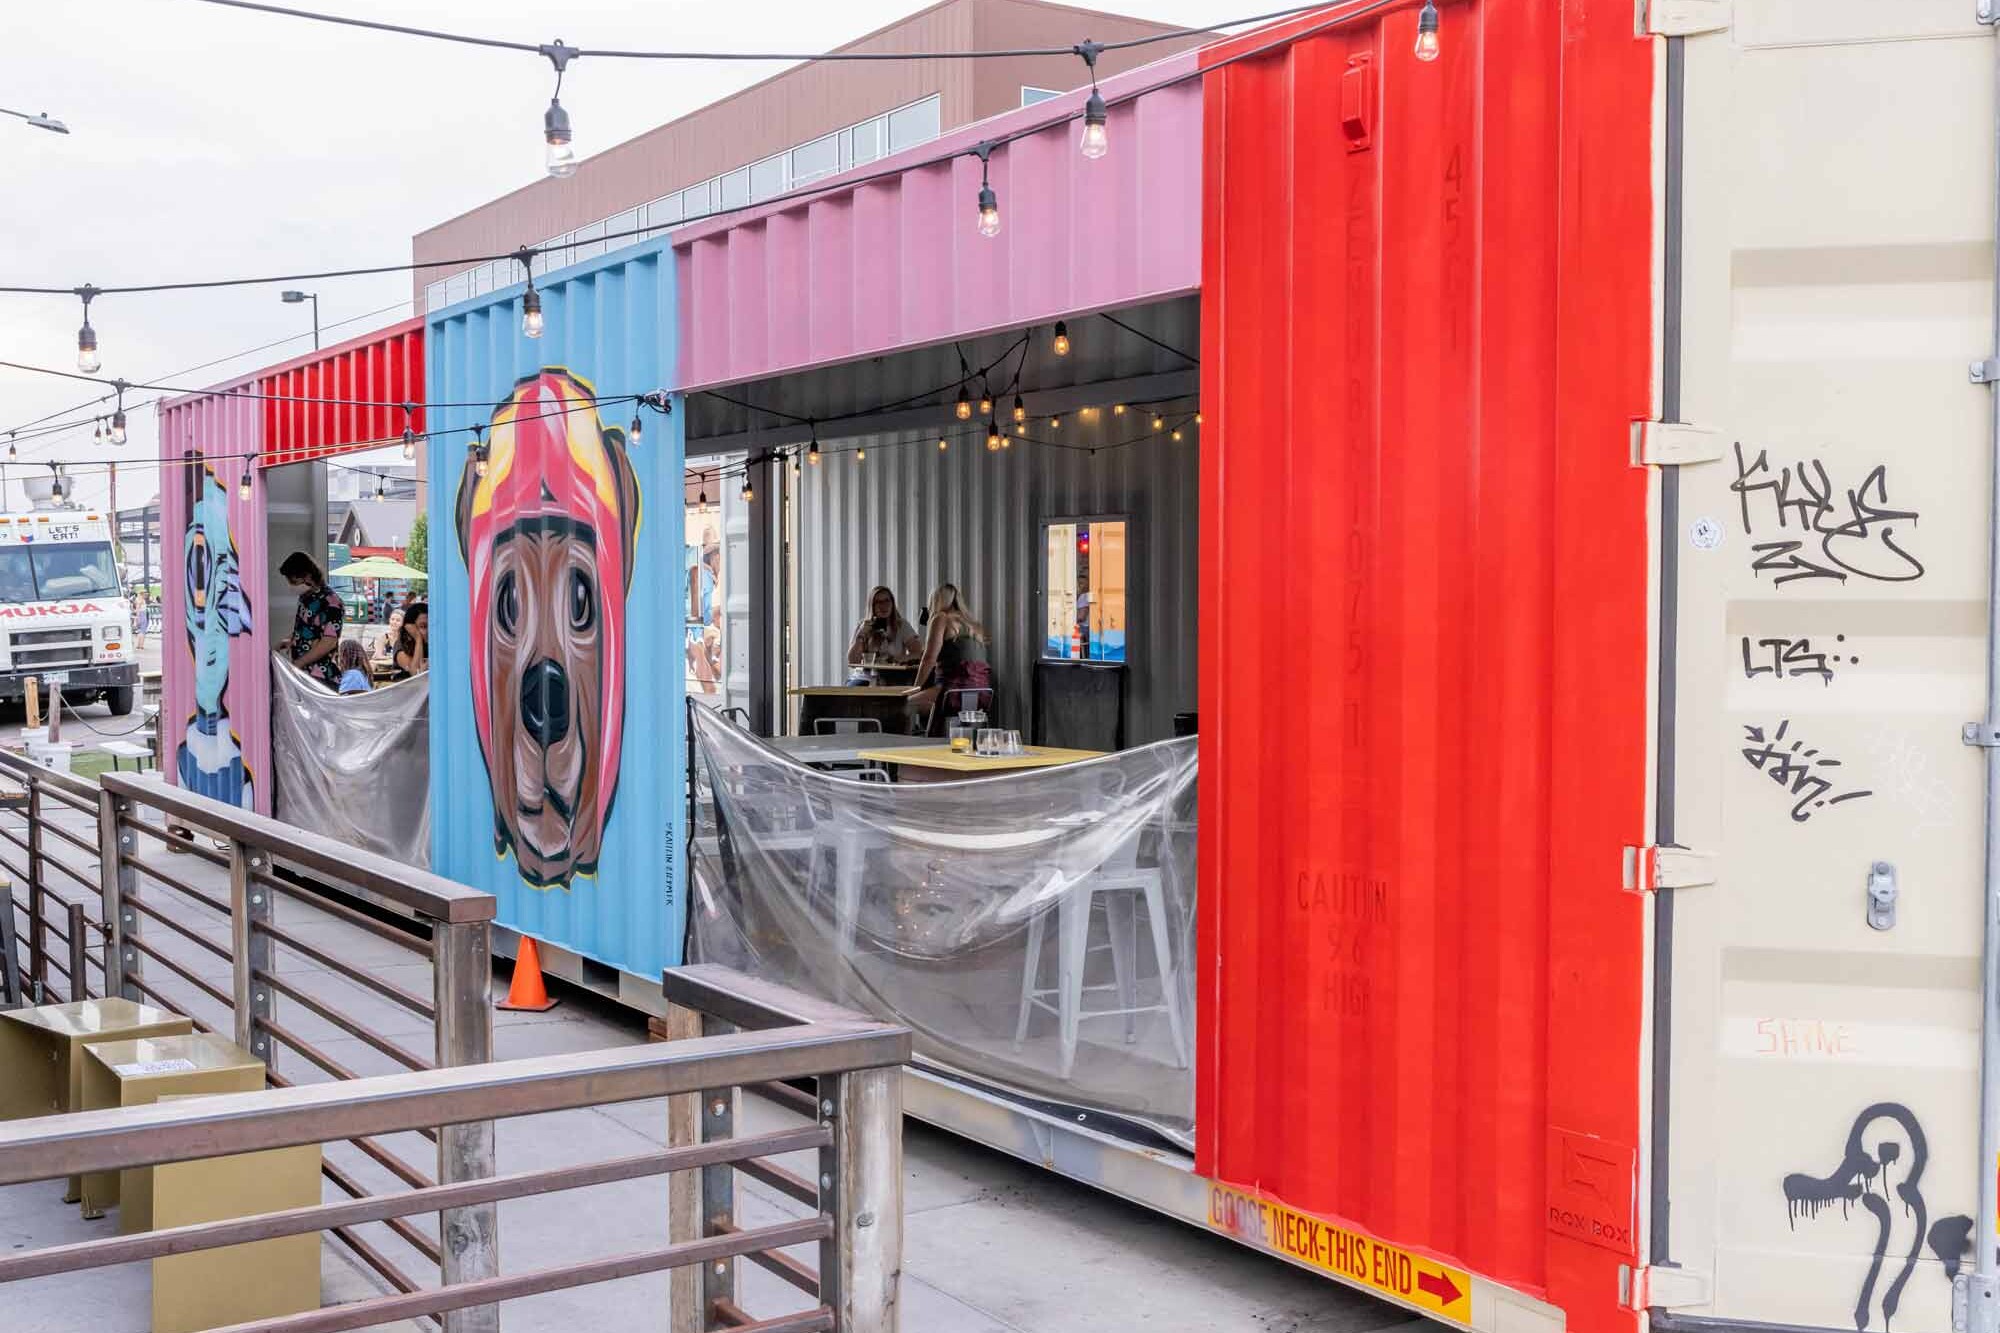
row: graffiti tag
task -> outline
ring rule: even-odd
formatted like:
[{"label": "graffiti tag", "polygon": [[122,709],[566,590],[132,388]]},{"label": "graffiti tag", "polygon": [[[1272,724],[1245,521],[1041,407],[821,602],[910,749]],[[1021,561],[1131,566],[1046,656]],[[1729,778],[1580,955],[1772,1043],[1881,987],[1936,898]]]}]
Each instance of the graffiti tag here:
[{"label": "graffiti tag", "polygon": [[1839,769],[1842,763],[1797,739],[1788,739],[1789,719],[1780,721],[1774,732],[1756,724],[1744,726],[1746,743],[1741,752],[1746,761],[1796,798],[1791,811],[1793,821],[1804,823],[1820,808],[1873,795],[1868,789],[1835,793],[1836,781],[1823,770]]},{"label": "graffiti tag", "polygon": [[[1769,676],[1779,679],[1813,676],[1820,678],[1823,684],[1830,684],[1836,669],[1842,660],[1838,645],[1845,642],[1845,635],[1836,635],[1836,647],[1831,650],[1817,650],[1809,638],[1792,639],[1783,637],[1757,638],[1746,635],[1741,637],[1741,652],[1744,675],[1749,679]],[[1859,656],[1848,655],[1847,664],[1859,664]]]},{"label": "graffiti tag", "polygon": [[1774,586],[1810,579],[1830,579],[1844,583],[1851,577],[1883,582],[1908,582],[1922,577],[1926,567],[1896,538],[1901,524],[1915,525],[1919,518],[1917,510],[1893,507],[1889,499],[1885,464],[1874,467],[1855,488],[1837,488],[1822,461],[1813,458],[1773,469],[1766,449],[1747,459],[1741,442],[1734,445],[1737,474],[1729,489],[1738,496],[1745,535],[1759,537],[1758,518],[1763,518],[1765,535],[1775,528],[1780,535],[1751,543],[1753,573],[1772,573]]}]

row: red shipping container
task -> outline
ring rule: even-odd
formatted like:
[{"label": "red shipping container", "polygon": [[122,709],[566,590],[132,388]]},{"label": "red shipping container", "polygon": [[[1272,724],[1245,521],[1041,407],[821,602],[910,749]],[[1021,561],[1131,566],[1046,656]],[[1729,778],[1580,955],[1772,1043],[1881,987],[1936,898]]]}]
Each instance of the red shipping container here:
[{"label": "red shipping container", "polygon": [[1197,1172],[1227,1187],[1434,1256],[1561,1307],[1572,1329],[1631,1328],[1637,1317],[1620,1303],[1620,1266],[1637,1263],[1644,905],[1620,886],[1624,847],[1647,842],[1648,476],[1629,455],[1630,422],[1651,415],[1654,41],[1636,31],[1630,0],[1489,0],[1445,6],[1441,59],[1414,60],[1417,6],[1342,5],[1205,51],[1204,403],[1202,588],[1210,624],[1201,646],[1200,1057]]}]

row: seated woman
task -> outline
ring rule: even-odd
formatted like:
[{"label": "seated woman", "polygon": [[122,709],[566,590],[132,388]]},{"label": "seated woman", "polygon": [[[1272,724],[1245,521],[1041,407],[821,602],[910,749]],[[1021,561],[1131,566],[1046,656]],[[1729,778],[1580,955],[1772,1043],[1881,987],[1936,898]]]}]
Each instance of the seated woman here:
[{"label": "seated woman", "polygon": [[403,608],[399,607],[389,612],[386,631],[378,642],[374,656],[385,662],[389,661],[400,644],[401,632],[405,616]]},{"label": "seated woman", "polygon": [[913,627],[901,616],[893,593],[888,587],[878,585],[871,591],[869,616],[857,625],[847,653],[850,684],[868,684],[868,676],[860,667],[870,659],[906,663],[917,660],[923,651],[923,644]]},{"label": "seated woman", "polygon": [[963,691],[981,691],[980,706],[990,708],[993,701],[993,677],[987,657],[988,636],[986,630],[970,615],[956,586],[947,582],[933,592],[928,609],[928,632],[915,683],[924,688],[911,701],[919,716],[929,712],[929,735],[944,735],[949,717],[960,711]]},{"label": "seated woman", "polygon": [[395,672],[393,680],[407,679],[428,669],[428,651],[427,636],[428,628],[427,603],[413,602],[405,608],[403,621],[393,653]]}]

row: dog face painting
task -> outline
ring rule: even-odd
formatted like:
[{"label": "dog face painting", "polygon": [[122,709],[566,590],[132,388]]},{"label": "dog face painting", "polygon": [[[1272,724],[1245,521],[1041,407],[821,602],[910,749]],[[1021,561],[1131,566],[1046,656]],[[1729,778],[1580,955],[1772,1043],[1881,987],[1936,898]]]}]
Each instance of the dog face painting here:
[{"label": "dog face painting", "polygon": [[189,520],[184,537],[184,622],[194,667],[194,709],[176,756],[178,778],[183,788],[246,808],[253,804],[253,786],[227,713],[230,640],[250,632],[252,623],[229,523],[226,489],[211,469],[196,458],[184,465]]},{"label": "dog face painting", "polygon": [[457,494],[456,527],[470,582],[469,658],[475,727],[490,780],[497,853],[513,855],[523,880],[535,888],[568,887],[575,876],[595,873],[618,781],[624,707],[626,603],[640,518],[640,494],[621,431],[601,423],[590,384],[553,366],[519,381],[491,420],[487,476],[468,463]]}]

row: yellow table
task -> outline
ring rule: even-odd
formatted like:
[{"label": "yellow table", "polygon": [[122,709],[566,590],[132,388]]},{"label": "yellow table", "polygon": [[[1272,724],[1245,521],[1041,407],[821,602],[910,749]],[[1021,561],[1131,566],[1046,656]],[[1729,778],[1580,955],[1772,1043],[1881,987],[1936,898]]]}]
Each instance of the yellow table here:
[{"label": "yellow table", "polygon": [[[260,1091],[266,1087],[266,1066],[253,1055],[217,1034],[193,1034],[104,1042],[86,1048],[80,1109],[87,1110],[150,1104],[168,1095]],[[153,1228],[152,1167],[85,1175],[82,1184],[82,1209],[84,1218],[99,1218],[110,1206],[120,1206],[120,1233],[144,1232]]]},{"label": "yellow table", "polygon": [[833,717],[873,718],[878,721],[886,734],[905,732],[909,701],[919,691],[913,686],[841,686],[814,686],[794,688],[789,693],[800,698],[799,735],[813,735],[817,719]]},{"label": "yellow table", "polygon": [[860,760],[899,768],[901,780],[915,782],[945,781],[1059,766],[1101,757],[1105,752],[1025,745],[1020,755],[982,756],[973,753],[952,751],[948,743],[928,746],[901,748],[863,749],[857,756]]}]

